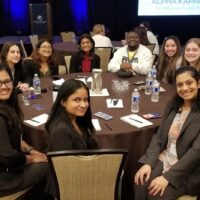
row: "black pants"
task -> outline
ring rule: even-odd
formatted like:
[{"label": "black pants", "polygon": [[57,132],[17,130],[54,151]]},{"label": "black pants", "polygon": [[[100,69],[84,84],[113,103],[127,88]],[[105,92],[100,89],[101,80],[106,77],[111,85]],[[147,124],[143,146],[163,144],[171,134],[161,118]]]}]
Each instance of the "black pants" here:
[{"label": "black pants", "polygon": [[51,195],[57,197],[56,190],[53,179],[51,173],[50,167],[49,167],[48,163],[37,163],[24,167],[23,171],[12,173],[5,173],[1,175],[0,176],[1,179],[5,180],[5,183],[1,185],[0,192],[0,197],[3,196],[10,194],[29,188],[38,188],[37,191],[39,191],[50,194]]},{"label": "black pants", "polygon": [[179,197],[185,194],[186,192],[186,190],[185,185],[180,186],[182,187],[176,188],[172,186],[173,185],[168,184],[167,188],[166,188],[163,196],[161,198],[159,195],[153,196],[149,195],[148,192],[148,187],[152,180],[157,177],[161,175],[162,175],[163,168],[163,164],[159,159],[156,165],[152,170],[150,178],[143,186],[141,185],[134,185],[134,200],[175,200]]}]

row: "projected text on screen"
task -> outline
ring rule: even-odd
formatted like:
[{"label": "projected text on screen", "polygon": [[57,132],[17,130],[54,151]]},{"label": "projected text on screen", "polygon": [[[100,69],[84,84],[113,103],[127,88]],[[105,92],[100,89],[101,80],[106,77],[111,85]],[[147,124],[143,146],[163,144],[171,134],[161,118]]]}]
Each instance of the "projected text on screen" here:
[{"label": "projected text on screen", "polygon": [[172,15],[200,15],[200,0],[139,0],[138,5],[138,15],[141,16],[149,16]]}]

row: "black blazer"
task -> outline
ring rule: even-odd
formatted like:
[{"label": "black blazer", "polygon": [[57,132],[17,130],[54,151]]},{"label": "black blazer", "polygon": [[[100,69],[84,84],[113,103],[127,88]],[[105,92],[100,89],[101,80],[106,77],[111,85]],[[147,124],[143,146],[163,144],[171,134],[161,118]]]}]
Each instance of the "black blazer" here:
[{"label": "black blazer", "polygon": [[[177,140],[176,148],[177,150],[178,162],[174,165],[166,172],[162,175],[169,181],[169,183],[175,187],[181,186],[181,184],[185,183],[190,187],[187,187],[189,194],[198,194],[200,186],[200,179],[197,175],[200,175],[200,124],[199,126],[200,119],[200,110],[194,105],[186,120],[182,127],[179,138]],[[168,105],[162,122],[159,128],[157,133],[153,135],[152,139],[148,148],[146,152],[139,161],[144,164],[149,164],[153,168],[157,162],[159,154],[165,149],[167,144],[168,138],[168,133],[175,116],[176,112],[172,108],[172,104]],[[195,189],[191,190],[193,185]]]},{"label": "black blazer", "polygon": [[[40,75],[40,69],[39,71],[40,66],[39,63],[35,62],[35,60],[31,59],[25,59],[23,63],[23,69],[25,73],[26,78],[25,81],[29,83],[31,85],[32,85],[34,74],[38,74],[39,77]],[[50,66],[50,68],[51,76],[56,75],[58,75],[58,65],[54,66]]]},{"label": "black blazer", "polygon": [[[69,72],[72,73],[78,72],[82,72],[82,60],[80,52],[76,52],[78,53],[73,54],[70,60]],[[98,55],[94,54],[94,58],[92,59],[91,66],[91,72],[93,68],[98,68],[99,70],[100,66],[100,57]]]},{"label": "black blazer", "polygon": [[[16,87],[17,86],[19,82],[26,83],[29,85],[30,84],[28,80],[26,80],[26,75],[25,71],[24,71],[22,66],[18,65],[16,67],[15,65],[15,70],[13,80],[13,85]],[[16,88],[16,91],[19,93],[22,91],[18,88]]]},{"label": "black blazer", "polygon": [[93,149],[97,148],[97,144],[96,143],[87,130],[82,126],[82,128],[79,124],[79,126],[82,132],[82,135],[78,134],[76,130],[69,124],[65,123],[59,123],[60,118],[55,121],[57,122],[53,122],[54,124],[55,125],[51,127],[49,133],[50,138],[48,151],[53,151],[72,150],[76,150]]},{"label": "black blazer", "polygon": [[18,85],[18,82],[28,83],[29,82],[25,82],[26,76],[26,75],[22,67],[23,66],[16,66],[15,69],[14,77],[12,78],[14,78],[13,85],[16,86]]},{"label": "black blazer", "polygon": [[[12,127],[10,127],[11,122],[10,113],[9,115],[9,119],[0,110],[0,125],[1,129],[0,134],[0,186],[1,184],[0,193],[0,197],[1,195],[1,191],[5,191],[8,189],[12,188],[16,188],[21,185],[25,178],[17,173],[22,171],[24,168],[26,163],[26,159],[25,155],[21,152],[20,145],[20,135],[18,131],[17,130],[11,131]],[[0,109],[4,109],[1,105]]]}]

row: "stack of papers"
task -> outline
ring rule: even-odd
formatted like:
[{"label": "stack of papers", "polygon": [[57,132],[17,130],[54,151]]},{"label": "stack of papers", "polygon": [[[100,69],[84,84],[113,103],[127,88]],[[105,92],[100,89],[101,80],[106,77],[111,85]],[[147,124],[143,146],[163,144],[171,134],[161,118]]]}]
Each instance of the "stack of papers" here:
[{"label": "stack of papers", "polygon": [[123,108],[123,103],[122,99],[106,99],[107,107],[108,108]]},{"label": "stack of papers", "polygon": [[102,89],[103,90],[99,93],[96,93],[90,90],[90,96],[109,96],[109,94],[107,88],[106,88]]},{"label": "stack of papers", "polygon": [[38,126],[43,124],[47,122],[48,116],[48,114],[43,113],[45,114],[40,115],[29,120],[25,120],[24,122],[30,125],[34,126]]},{"label": "stack of papers", "polygon": [[143,118],[138,115],[134,114],[130,114],[132,115],[128,115],[120,118],[122,120],[138,128],[142,128],[143,127],[152,125],[153,123]]}]

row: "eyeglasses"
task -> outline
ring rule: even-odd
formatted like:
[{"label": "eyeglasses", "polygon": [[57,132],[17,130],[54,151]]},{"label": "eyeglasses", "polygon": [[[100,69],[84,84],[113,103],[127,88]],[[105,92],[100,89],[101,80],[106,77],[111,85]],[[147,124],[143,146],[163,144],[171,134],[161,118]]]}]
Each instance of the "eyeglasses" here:
[{"label": "eyeglasses", "polygon": [[7,80],[3,81],[0,81],[0,89],[3,85],[3,84],[7,87],[9,88],[13,86],[13,84],[12,80]]},{"label": "eyeglasses", "polygon": [[52,49],[52,47],[50,46],[40,46],[40,48],[47,49]]}]

